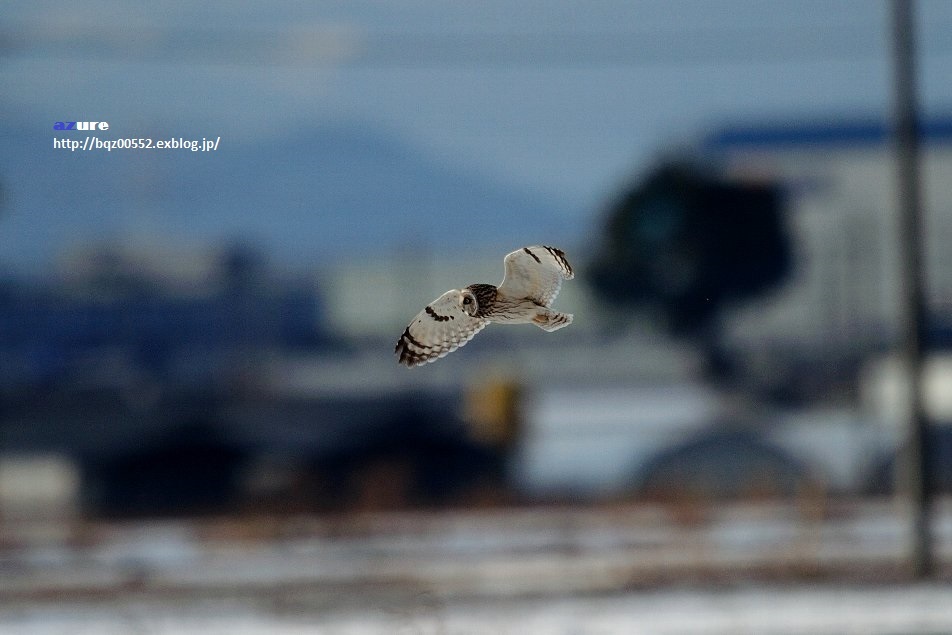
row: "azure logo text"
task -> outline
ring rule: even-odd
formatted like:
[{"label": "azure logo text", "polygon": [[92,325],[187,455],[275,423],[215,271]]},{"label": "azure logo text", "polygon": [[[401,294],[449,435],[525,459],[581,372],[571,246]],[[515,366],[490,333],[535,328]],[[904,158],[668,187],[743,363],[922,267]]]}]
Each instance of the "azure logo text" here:
[{"label": "azure logo text", "polygon": [[89,131],[98,130],[105,131],[109,129],[109,122],[101,121],[58,121],[53,124],[53,129],[60,131],[72,130]]}]

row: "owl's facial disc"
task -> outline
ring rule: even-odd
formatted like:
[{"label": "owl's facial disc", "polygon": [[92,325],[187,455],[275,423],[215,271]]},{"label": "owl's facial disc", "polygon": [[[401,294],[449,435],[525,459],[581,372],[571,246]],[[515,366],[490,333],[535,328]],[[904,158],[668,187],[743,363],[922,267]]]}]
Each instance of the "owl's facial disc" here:
[{"label": "owl's facial disc", "polygon": [[469,315],[474,317],[478,310],[478,306],[475,295],[471,292],[467,290],[463,290],[460,295],[460,305],[463,311]]}]

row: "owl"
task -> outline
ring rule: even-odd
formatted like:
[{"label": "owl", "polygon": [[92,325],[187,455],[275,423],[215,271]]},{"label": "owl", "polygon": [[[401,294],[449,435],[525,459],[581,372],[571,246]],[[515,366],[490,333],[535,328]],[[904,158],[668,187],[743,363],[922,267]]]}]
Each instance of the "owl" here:
[{"label": "owl", "polygon": [[499,286],[482,283],[448,291],[425,307],[411,322],[400,337],[395,348],[400,363],[412,367],[435,361],[464,345],[489,323],[531,323],[547,331],[554,331],[570,324],[574,315],[554,311],[550,307],[560,290],[562,281],[574,278],[574,273],[563,252],[559,249],[547,246],[528,246],[505,255],[505,277]]}]

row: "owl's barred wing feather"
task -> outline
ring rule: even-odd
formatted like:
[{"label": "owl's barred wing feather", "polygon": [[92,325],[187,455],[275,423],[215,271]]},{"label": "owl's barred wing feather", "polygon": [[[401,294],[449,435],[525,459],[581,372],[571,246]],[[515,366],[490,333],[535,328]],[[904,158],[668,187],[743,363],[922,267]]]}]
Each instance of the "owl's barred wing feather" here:
[{"label": "owl's barred wing feather", "polygon": [[397,342],[395,349],[401,363],[410,367],[434,361],[464,345],[488,324],[487,320],[470,316],[463,311],[459,303],[460,291],[454,289],[445,293],[424,308],[409,324]]},{"label": "owl's barred wing feather", "polygon": [[512,252],[505,257],[505,277],[499,288],[499,292],[507,296],[531,299],[545,307],[550,307],[561,289],[562,280],[573,279],[574,273],[562,250],[553,247],[539,245],[526,247]]}]

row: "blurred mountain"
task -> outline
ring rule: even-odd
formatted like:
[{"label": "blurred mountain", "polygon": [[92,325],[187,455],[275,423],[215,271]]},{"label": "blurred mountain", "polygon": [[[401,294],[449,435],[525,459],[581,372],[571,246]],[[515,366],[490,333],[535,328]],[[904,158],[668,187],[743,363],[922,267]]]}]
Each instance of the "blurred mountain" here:
[{"label": "blurred mountain", "polygon": [[[206,153],[183,150],[121,150],[88,152],[53,149],[53,137],[83,140],[87,132],[56,132],[46,125],[17,126],[9,122],[0,125],[0,183],[6,195],[0,213],[0,258],[5,267],[41,271],[62,251],[89,244],[128,240],[200,244],[239,240],[257,245],[278,262],[294,266],[317,264],[349,256],[362,257],[421,247],[444,253],[458,249],[491,247],[498,251],[539,241],[564,243],[578,231],[578,216],[543,195],[505,183],[427,154],[414,144],[360,121],[319,124],[290,138],[243,141],[222,138],[218,151]],[[130,133],[114,129],[99,135],[108,139],[124,138]],[[201,134],[175,136],[201,139]]]}]

